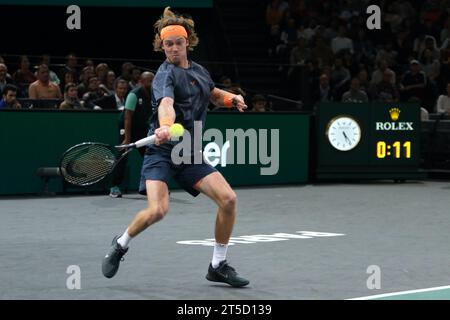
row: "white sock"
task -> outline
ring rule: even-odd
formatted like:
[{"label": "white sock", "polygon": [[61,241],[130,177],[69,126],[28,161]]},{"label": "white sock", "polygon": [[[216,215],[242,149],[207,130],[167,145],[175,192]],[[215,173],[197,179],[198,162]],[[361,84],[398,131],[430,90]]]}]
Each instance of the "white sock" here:
[{"label": "white sock", "polygon": [[212,266],[213,268],[217,268],[222,261],[226,260],[226,256],[228,245],[229,244],[222,244],[215,242],[213,256],[212,262]]},{"label": "white sock", "polygon": [[125,249],[127,248],[129,243],[132,239],[132,238],[128,233],[128,229],[127,229],[120,238],[117,239],[117,241],[123,249]]}]

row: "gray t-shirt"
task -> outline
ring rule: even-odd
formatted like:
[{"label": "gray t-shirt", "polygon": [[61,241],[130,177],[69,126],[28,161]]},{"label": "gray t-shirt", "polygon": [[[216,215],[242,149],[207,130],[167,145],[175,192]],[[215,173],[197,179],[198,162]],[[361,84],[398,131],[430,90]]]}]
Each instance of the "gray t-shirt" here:
[{"label": "gray t-shirt", "polygon": [[[157,110],[161,101],[165,96],[174,99],[174,108],[176,115],[175,123],[181,123],[190,133],[193,139],[194,121],[202,121],[203,127],[204,128],[209,101],[211,93],[215,86],[208,71],[200,65],[190,60],[190,67],[185,69],[170,63],[166,60],[159,68],[154,78],[152,85],[152,104],[154,112],[151,121],[149,135],[153,134],[155,129],[159,127],[159,123]],[[177,142],[169,142],[159,146],[152,146],[152,148],[161,149],[170,151]]]}]

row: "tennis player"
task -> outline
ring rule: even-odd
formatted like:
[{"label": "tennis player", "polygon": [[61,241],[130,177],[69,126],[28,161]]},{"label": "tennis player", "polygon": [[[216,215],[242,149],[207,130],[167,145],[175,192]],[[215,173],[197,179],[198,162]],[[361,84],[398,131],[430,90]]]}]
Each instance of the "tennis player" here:
[{"label": "tennis player", "polygon": [[[155,24],[154,51],[164,51],[166,58],[156,73],[152,86],[152,102],[156,109],[152,117],[149,134],[156,134],[156,143],[147,148],[142,169],[142,174],[145,184],[148,201],[148,207],[138,213],[122,235],[114,237],[111,248],[103,259],[102,270],[105,277],[110,278],[116,274],[121,260],[129,248],[130,241],[148,227],[164,218],[169,208],[169,197],[168,182],[172,177],[188,192],[195,197],[201,192],[213,200],[219,206],[215,224],[215,243],[212,260],[207,271],[206,279],[216,282],[223,282],[237,288],[248,285],[249,281],[240,276],[226,261],[228,244],[236,217],[236,195],[222,175],[207,163],[184,163],[176,165],[171,157],[171,151],[178,142],[170,140],[169,127],[174,123],[180,123],[194,136],[194,121],[202,121],[204,127],[209,101],[218,106],[235,107],[242,113],[247,107],[242,96],[233,94],[216,88],[207,70],[187,57],[188,50],[192,51],[199,41],[194,29],[194,20],[175,14],[167,6],[162,16]],[[190,159],[194,159],[194,151]]]}]

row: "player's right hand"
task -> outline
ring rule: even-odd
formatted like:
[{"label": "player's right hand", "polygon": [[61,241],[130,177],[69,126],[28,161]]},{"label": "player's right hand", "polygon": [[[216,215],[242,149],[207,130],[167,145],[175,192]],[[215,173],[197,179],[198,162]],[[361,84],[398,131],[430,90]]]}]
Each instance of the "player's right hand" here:
[{"label": "player's right hand", "polygon": [[170,140],[170,137],[169,126],[161,126],[161,127],[156,129],[155,132],[156,139],[155,140],[155,144],[158,145],[162,144]]}]

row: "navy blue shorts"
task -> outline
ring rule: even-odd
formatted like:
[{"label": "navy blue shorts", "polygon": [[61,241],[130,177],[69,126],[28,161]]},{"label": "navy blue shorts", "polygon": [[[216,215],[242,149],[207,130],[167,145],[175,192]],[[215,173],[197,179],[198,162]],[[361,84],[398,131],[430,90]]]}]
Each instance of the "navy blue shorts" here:
[{"label": "navy blue shorts", "polygon": [[214,167],[204,162],[200,164],[185,164],[175,165],[171,159],[170,153],[162,152],[157,151],[151,148],[148,148],[143,160],[139,193],[145,195],[146,191],[145,180],[155,180],[164,181],[167,185],[172,177],[179,185],[182,188],[195,197],[200,193],[193,187],[199,180],[212,173],[217,171]]}]

